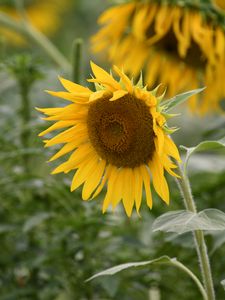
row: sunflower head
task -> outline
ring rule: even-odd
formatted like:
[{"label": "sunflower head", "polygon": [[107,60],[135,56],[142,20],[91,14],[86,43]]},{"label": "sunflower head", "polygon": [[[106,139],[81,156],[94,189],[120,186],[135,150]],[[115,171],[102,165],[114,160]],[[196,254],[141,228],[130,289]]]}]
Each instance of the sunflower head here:
[{"label": "sunflower head", "polygon": [[[225,18],[222,10],[216,9],[212,2],[203,0],[196,1],[192,0],[188,1],[184,0],[132,1],[113,6],[103,12],[99,19],[100,30],[91,38],[93,52],[103,52],[112,63],[118,66],[123,66],[126,73],[135,77],[139,75],[140,70],[144,69],[146,81],[150,88],[160,83],[167,85],[167,96],[169,97],[182,91],[187,90],[195,89],[200,85],[207,86],[207,91],[200,97],[194,96],[189,103],[192,111],[203,113],[221,110],[220,102],[225,96],[224,82],[225,70]],[[215,0],[218,6],[222,8],[225,2],[224,0]]]},{"label": "sunflower head", "polygon": [[92,199],[100,193],[104,186],[108,186],[103,203],[103,213],[111,204],[114,209],[121,200],[128,216],[130,216],[135,205],[138,213],[141,205],[143,185],[145,192],[147,204],[152,209],[152,197],[150,185],[151,180],[157,194],[168,204],[169,200],[169,191],[164,172],[166,171],[175,177],[173,170],[176,166],[171,162],[170,156],[179,161],[180,157],[177,148],[168,135],[174,130],[167,127],[166,120],[169,115],[164,112],[165,107],[162,103],[162,97],[156,97],[158,88],[151,92],[142,84],[142,77],[136,85],[118,68],[114,65],[113,70],[119,79],[118,82],[114,77],[93,63],[90,63],[95,77],[87,81],[95,83],[95,91],[61,78],[60,80],[66,91],[58,92],[47,91],[50,94],[70,101],[71,103],[65,107],[37,109],[49,116],[45,120],[57,122],[39,135],[46,135],[52,131],[64,128],[61,133],[45,141],[46,148],[57,144],[63,144],[62,148],[52,157],[51,161],[71,152],[70,156],[51,173],[55,174],[62,172],[67,173],[71,171],[75,172],[71,186],[71,192],[83,184],[82,196],[84,200]]}]

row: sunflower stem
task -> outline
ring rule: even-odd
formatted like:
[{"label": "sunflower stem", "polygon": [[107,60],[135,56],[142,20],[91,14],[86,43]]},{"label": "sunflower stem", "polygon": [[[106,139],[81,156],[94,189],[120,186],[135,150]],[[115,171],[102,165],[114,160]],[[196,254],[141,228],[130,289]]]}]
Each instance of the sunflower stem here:
[{"label": "sunflower stem", "polygon": [[2,12],[0,12],[0,26],[8,28],[19,33],[35,42],[36,44],[40,46],[55,63],[66,72],[69,72],[71,68],[70,64],[66,58],[64,56],[47,37],[40,32],[30,24],[24,17],[22,21],[16,21],[14,20],[6,14]]},{"label": "sunflower stem", "polygon": [[81,82],[81,68],[82,50],[83,40],[79,38],[77,40],[76,38],[73,44],[73,49],[72,66],[73,66],[72,73],[72,80],[76,83],[80,84]]},{"label": "sunflower stem", "polygon": [[[199,230],[197,230],[193,232],[195,243],[196,250],[198,255],[198,257],[200,264],[200,268],[203,281],[205,289],[207,293],[208,300],[215,300],[215,293],[213,283],[212,275],[209,258],[206,244],[203,231]],[[183,168],[179,165],[181,164],[176,163],[178,167],[177,171],[180,177],[180,178],[176,180],[177,183],[184,200],[184,203],[187,210],[193,212],[193,213],[197,213],[196,205],[193,197],[189,180],[187,176],[182,169]]]}]

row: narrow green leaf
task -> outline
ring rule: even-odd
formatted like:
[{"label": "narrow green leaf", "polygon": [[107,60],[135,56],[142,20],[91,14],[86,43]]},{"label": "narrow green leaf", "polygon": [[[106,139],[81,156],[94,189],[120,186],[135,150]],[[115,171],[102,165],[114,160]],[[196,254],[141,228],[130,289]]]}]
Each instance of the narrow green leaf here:
[{"label": "narrow green leaf", "polygon": [[204,288],[196,275],[189,269],[175,258],[171,258],[167,256],[163,256],[152,260],[140,262],[134,262],[122,264],[108,269],[98,273],[87,279],[86,282],[90,281],[101,276],[113,275],[126,269],[134,267],[141,267],[154,264],[167,264],[175,267],[181,270],[189,276],[195,283],[197,285],[200,292],[201,293],[204,300],[207,300],[208,298]]},{"label": "narrow green leaf", "polygon": [[204,87],[202,88],[201,88],[193,90],[180,94],[179,94],[172,98],[164,101],[162,103],[165,108],[164,109],[166,112],[170,110],[174,107],[184,102],[190,98],[192,96],[197,94],[201,92],[206,88]]},{"label": "narrow green leaf", "polygon": [[35,227],[39,225],[43,222],[53,216],[52,215],[51,213],[44,212],[40,212],[42,213],[39,213],[33,216],[26,221],[23,227],[23,231],[26,232],[30,231],[31,230]]},{"label": "narrow green leaf", "polygon": [[90,281],[98,277],[102,276],[113,275],[126,269],[134,267],[138,267],[145,266],[150,264],[161,263],[167,263],[171,261],[171,260],[172,259],[167,256],[162,256],[162,257],[152,260],[148,261],[136,262],[132,262],[123,264],[107,269],[92,276],[86,280],[86,282]]},{"label": "narrow green leaf", "polygon": [[159,217],[154,221],[152,229],[154,232],[156,231],[173,232],[178,234],[182,234],[188,232],[199,230],[216,231],[225,230],[225,213],[219,210],[215,209],[206,209],[198,213],[194,213],[189,211],[182,210],[169,212],[164,214]]},{"label": "narrow green leaf", "polygon": [[195,147],[192,147],[188,148],[184,146],[179,146],[183,149],[186,150],[186,157],[184,163],[184,169],[188,168],[187,167],[188,162],[192,154],[199,152],[214,150],[218,150],[225,149],[225,137],[217,141],[204,141],[199,144]]}]

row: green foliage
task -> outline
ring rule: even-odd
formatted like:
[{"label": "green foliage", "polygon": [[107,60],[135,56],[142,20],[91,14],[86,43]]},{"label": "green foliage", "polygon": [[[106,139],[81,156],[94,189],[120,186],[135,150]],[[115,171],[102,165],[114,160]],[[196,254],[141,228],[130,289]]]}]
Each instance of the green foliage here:
[{"label": "green foliage", "polygon": [[[7,45],[4,59],[1,63],[0,110],[1,143],[0,162],[0,240],[1,244],[0,267],[0,300],[79,300],[100,299],[147,300],[151,291],[157,291],[162,300],[180,299],[184,300],[199,299],[199,292],[192,280],[183,273],[175,271],[173,263],[181,261],[200,278],[192,237],[186,230],[200,228],[189,222],[179,225],[184,234],[180,235],[162,232],[151,232],[152,224],[170,215],[173,227],[180,215],[173,216],[173,212],[183,209],[182,200],[173,182],[171,182],[171,204],[167,208],[154,194],[154,206],[152,212],[143,204],[140,218],[135,215],[128,220],[119,209],[115,213],[101,214],[102,196],[88,203],[82,201],[80,192],[70,193],[69,186],[70,176],[66,179],[60,176],[50,176],[50,168],[45,162],[51,155],[51,150],[43,150],[43,145],[37,136],[45,127],[33,107],[38,106],[58,106],[57,100],[52,101],[43,91],[47,88],[57,89],[56,82],[57,74],[62,72],[52,67],[48,60],[44,61],[43,55],[36,46],[29,44],[26,51]],[[199,209],[203,212],[193,217],[197,224],[204,222],[208,229],[223,224],[223,212],[218,220],[218,210],[210,210],[210,217],[214,219],[209,221],[208,206],[225,212],[224,196],[225,192],[225,171],[214,173],[218,166],[215,162],[214,172],[201,173],[197,165],[208,160],[200,150],[214,150],[205,144],[199,148],[190,150],[200,159],[195,166],[197,168],[193,174],[190,163],[191,182]],[[85,37],[84,47],[87,43],[87,31],[92,32],[99,11],[104,9],[101,1],[91,1],[84,0],[76,8],[78,17],[74,18],[72,10],[70,18],[65,18],[65,30],[61,30],[55,38],[56,44],[69,56],[72,40],[77,36]],[[224,299],[223,281],[225,277],[224,268],[224,257],[225,241],[223,232],[211,232],[207,237],[211,258],[215,284],[218,299]],[[101,277],[87,283],[85,280],[100,270],[124,263],[131,267],[127,272],[120,272],[115,276]],[[144,261],[152,267],[132,268],[133,264],[127,264],[131,261]],[[164,267],[148,259],[162,256],[169,264]],[[174,105],[185,100],[186,94],[170,103]],[[207,121],[201,120],[204,128],[208,126]],[[195,128],[189,122],[190,131],[194,132]],[[165,254],[178,259],[165,258]],[[163,228],[168,225],[164,219]],[[87,56],[84,65],[88,65]],[[85,73],[90,74],[87,67]],[[42,55],[42,60],[36,59]]]}]

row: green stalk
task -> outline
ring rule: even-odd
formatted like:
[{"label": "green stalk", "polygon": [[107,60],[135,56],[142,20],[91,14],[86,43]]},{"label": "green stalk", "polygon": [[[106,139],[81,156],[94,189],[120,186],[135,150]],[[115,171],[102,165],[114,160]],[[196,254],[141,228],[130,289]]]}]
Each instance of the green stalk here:
[{"label": "green stalk", "polygon": [[73,52],[72,63],[73,67],[72,72],[72,80],[76,83],[80,84],[81,82],[81,75],[80,77],[81,71],[82,47],[83,42],[82,39],[79,38],[75,40],[73,44]]},{"label": "green stalk", "polygon": [[[21,101],[21,109],[22,123],[21,138],[21,142],[22,146],[24,149],[28,149],[29,147],[30,131],[29,127],[29,123],[31,118],[30,103],[28,93],[29,95],[29,87],[25,84],[20,83]],[[29,172],[29,157],[27,153],[26,152],[23,156],[24,165],[27,172]]]},{"label": "green stalk", "polygon": [[21,22],[17,21],[14,20],[1,11],[0,14],[0,25],[7,28],[12,30],[28,38],[42,48],[47,54],[58,66],[64,70],[64,71],[69,72],[71,68],[70,64],[66,58],[64,56],[47,37],[40,32],[29,23],[26,19]]},{"label": "green stalk", "polygon": [[[213,283],[211,270],[208,253],[203,231],[199,230],[197,230],[193,232],[195,243],[196,248],[200,264],[200,268],[205,289],[207,293],[208,300],[215,300],[215,293]],[[186,176],[181,167],[179,164],[177,164],[178,168],[177,170],[180,177],[177,181],[178,186],[183,197],[186,209],[194,213],[197,213],[197,211],[194,199],[192,195],[192,193],[188,177]]]}]

